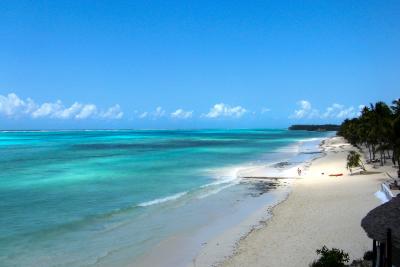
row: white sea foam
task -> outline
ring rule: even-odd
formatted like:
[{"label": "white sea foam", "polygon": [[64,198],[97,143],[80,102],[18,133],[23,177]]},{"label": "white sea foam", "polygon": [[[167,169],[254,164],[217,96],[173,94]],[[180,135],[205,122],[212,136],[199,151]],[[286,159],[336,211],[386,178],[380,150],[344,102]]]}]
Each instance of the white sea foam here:
[{"label": "white sea foam", "polygon": [[187,194],[188,192],[186,191],[184,192],[182,192],[172,195],[162,198],[158,198],[150,201],[144,202],[141,203],[136,206],[145,207],[162,203],[170,201],[175,200]]},{"label": "white sea foam", "polygon": [[[202,193],[197,196],[198,199],[202,199],[207,197],[218,193],[223,190],[232,186],[238,183],[239,182],[233,182],[231,183],[226,183],[225,185],[221,186],[221,185],[216,187],[216,188]],[[211,186],[211,184],[208,185]]]},{"label": "white sea foam", "polygon": [[217,181],[213,183],[222,183],[231,182],[237,180],[241,178],[241,172],[243,171],[260,168],[260,167],[265,165],[253,164],[245,164],[241,165],[230,166],[209,170],[215,178]]},{"label": "white sea foam", "polygon": [[[213,182],[200,186],[200,191],[195,192],[191,192],[191,194],[195,193],[194,194],[196,198],[201,199],[217,193],[223,190],[240,182],[239,171],[251,167],[248,165],[245,166],[227,167],[207,170],[209,171],[215,179]],[[140,207],[145,207],[159,204],[164,203],[170,201],[176,200],[188,194],[190,192],[186,191],[171,195],[163,198],[159,198],[149,201],[140,203],[136,206]]]},{"label": "white sea foam", "polygon": [[[198,195],[196,195],[196,199],[202,199],[207,197],[218,193],[225,189],[237,184],[241,182],[240,171],[251,167],[248,165],[242,165],[240,166],[233,166],[225,167],[214,169],[209,169],[208,172],[212,174],[210,175],[216,179],[213,182],[200,186],[200,191]],[[253,168],[255,167],[251,165]]]},{"label": "white sea foam", "polygon": [[220,185],[227,184],[227,183],[231,183],[236,180],[239,180],[235,178],[231,178],[233,179],[223,179],[217,180],[214,182],[213,182],[200,186],[200,188],[207,188]]},{"label": "white sea foam", "polygon": [[327,138],[328,137],[315,137],[313,138],[307,138],[298,140],[298,142],[303,143],[307,143],[312,142],[317,143],[321,142]]}]

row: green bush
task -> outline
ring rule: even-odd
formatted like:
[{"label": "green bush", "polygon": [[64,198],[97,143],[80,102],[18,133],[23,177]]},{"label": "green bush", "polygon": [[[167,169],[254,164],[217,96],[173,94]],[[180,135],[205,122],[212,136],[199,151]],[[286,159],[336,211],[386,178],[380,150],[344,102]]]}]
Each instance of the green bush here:
[{"label": "green bush", "polygon": [[309,265],[311,267],[341,267],[346,266],[345,263],[349,262],[349,254],[344,252],[345,251],[341,250],[335,248],[329,249],[325,246],[324,245],[321,249],[317,249],[316,252],[320,257],[320,258]]},{"label": "green bush", "polygon": [[372,251],[368,251],[364,253],[363,259],[367,261],[372,261],[373,259],[373,253]]},{"label": "green bush", "polygon": [[365,172],[365,168],[361,160],[361,156],[358,152],[354,151],[350,151],[347,157],[347,169],[349,169],[352,174],[352,168],[361,167]]}]

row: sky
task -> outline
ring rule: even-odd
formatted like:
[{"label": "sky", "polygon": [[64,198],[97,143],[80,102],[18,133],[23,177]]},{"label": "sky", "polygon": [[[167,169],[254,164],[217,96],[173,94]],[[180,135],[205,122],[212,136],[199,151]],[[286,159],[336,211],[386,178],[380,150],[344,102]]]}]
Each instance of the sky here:
[{"label": "sky", "polygon": [[282,128],[297,123],[339,123],[346,118],[356,117],[361,106],[378,101],[390,102],[400,97],[400,1],[267,1],[173,1],[47,1],[1,0],[0,5],[0,129],[163,128]]}]

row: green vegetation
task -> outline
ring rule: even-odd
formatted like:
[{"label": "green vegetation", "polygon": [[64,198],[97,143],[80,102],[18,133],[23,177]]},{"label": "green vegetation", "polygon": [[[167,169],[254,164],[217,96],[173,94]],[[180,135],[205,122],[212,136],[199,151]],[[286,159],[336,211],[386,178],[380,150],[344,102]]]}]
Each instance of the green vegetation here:
[{"label": "green vegetation", "polygon": [[365,172],[365,167],[362,162],[361,160],[361,156],[358,152],[354,151],[350,151],[347,157],[347,169],[349,169],[352,174],[352,168],[361,167]]},{"label": "green vegetation", "polygon": [[293,125],[289,127],[289,130],[299,130],[316,131],[337,131],[340,129],[340,125],[329,124],[326,124],[322,125]]},{"label": "green vegetation", "polygon": [[372,251],[369,251],[364,254],[364,259],[353,260],[350,264],[345,264],[350,261],[349,254],[339,249],[335,248],[329,249],[325,246],[320,249],[316,250],[317,254],[320,255],[319,259],[313,262],[308,266],[313,267],[368,267],[372,266],[372,261],[373,255]]},{"label": "green vegetation", "polygon": [[320,257],[320,258],[309,265],[311,267],[341,267],[346,266],[345,263],[349,262],[349,254],[344,252],[345,251],[335,248],[329,249],[325,246],[324,245],[321,249],[317,249],[316,252]]},{"label": "green vegetation", "polygon": [[[391,102],[394,104],[390,107],[385,102],[378,102],[374,105],[372,104],[368,107],[364,107],[359,117],[350,120],[346,119],[342,124],[337,134],[344,137],[354,146],[365,145],[369,152],[369,161],[377,160],[377,156],[382,165],[389,159],[391,159],[393,163],[399,165],[400,159],[400,99]],[[400,176],[400,169],[399,171],[399,178]]]}]

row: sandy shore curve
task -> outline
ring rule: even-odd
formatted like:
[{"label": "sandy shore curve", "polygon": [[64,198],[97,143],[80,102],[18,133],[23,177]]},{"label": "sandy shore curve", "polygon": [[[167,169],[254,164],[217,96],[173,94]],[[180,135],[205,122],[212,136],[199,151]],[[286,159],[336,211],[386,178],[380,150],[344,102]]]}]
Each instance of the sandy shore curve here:
[{"label": "sandy shore curve", "polygon": [[[349,253],[352,260],[362,258],[364,252],[371,249],[372,242],[366,235],[360,225],[361,219],[372,209],[382,203],[374,195],[379,189],[381,183],[387,179],[385,172],[391,166],[386,166],[376,169],[366,166],[370,173],[363,175],[350,175],[346,167],[346,156],[350,150],[357,150],[340,137],[334,137],[324,141],[321,146],[326,156],[314,160],[309,168],[304,171],[301,179],[293,180],[292,191],[287,200],[276,206],[272,211],[273,216],[265,222],[260,222],[260,227],[254,229],[245,237],[241,238],[234,248],[223,247],[224,240],[231,239],[234,232],[228,230],[223,234],[207,244],[194,260],[191,266],[220,266],[224,267],[261,266],[281,267],[308,266],[316,257],[315,250],[324,246],[341,248]],[[336,173],[344,173],[339,177],[332,177],[328,175]]]}]

